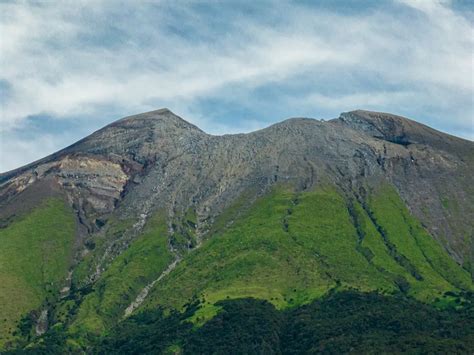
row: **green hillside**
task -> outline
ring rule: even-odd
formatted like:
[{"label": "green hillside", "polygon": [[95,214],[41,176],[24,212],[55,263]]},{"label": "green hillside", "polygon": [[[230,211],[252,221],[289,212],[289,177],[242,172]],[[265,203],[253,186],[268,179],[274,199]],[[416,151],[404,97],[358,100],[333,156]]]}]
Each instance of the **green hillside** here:
[{"label": "green hillside", "polygon": [[[90,333],[99,335],[122,318],[125,309],[134,299],[143,287],[158,277],[172,261],[172,257],[168,249],[166,224],[162,214],[157,214],[148,224],[144,232],[127,250],[114,260],[94,286],[93,291],[84,297],[78,309],[70,329],[72,333]],[[75,307],[74,297],[70,297],[70,308]]]},{"label": "green hillside", "polygon": [[[55,300],[66,277],[71,260],[75,229],[75,221],[74,214],[61,199],[50,198],[26,215],[18,218],[6,227],[0,230],[0,305],[0,348],[7,342],[20,335],[17,326],[20,320],[26,316],[30,311],[37,310],[43,305],[48,305]],[[24,328],[25,335],[30,332],[30,328]]]},{"label": "green hillside", "polygon": [[[443,308],[460,305],[463,292],[474,290],[469,273],[454,262],[444,250],[408,211],[394,188],[386,185],[368,193],[364,199],[331,185],[324,185],[310,191],[296,192],[292,187],[280,185],[251,204],[247,193],[220,215],[200,247],[188,250],[179,246],[193,239],[194,212],[190,211],[182,218],[183,226],[178,234],[168,235],[168,222],[161,211],[149,220],[142,235],[111,263],[93,285],[84,282],[104,248],[99,239],[96,248],[74,269],[72,293],[55,305],[50,318],[54,326],[47,337],[67,339],[67,346],[77,349],[99,344],[106,335],[126,318],[124,312],[146,286],[157,280],[176,258],[169,249],[170,240],[181,252],[181,260],[176,267],[153,284],[143,302],[134,312],[131,320],[164,309],[163,317],[172,313],[195,329],[204,327],[225,309],[223,301],[251,298],[266,301],[279,312],[296,309],[332,294],[351,292],[363,294],[374,292],[385,297],[396,296]],[[7,280],[2,284],[21,291],[21,295],[31,294],[20,312],[11,311],[8,326],[13,329],[16,321],[29,310],[38,308],[49,292],[44,283],[55,285],[67,271],[67,251],[72,240],[73,221],[59,201],[50,201],[47,205],[1,231],[2,240],[9,240],[13,245],[28,249],[23,243],[37,243],[26,262],[24,254],[13,257],[15,252],[4,252],[1,266],[9,265],[10,269],[1,275],[15,275],[23,284],[18,286]],[[47,276],[41,276],[34,262],[50,256],[38,253],[54,247],[54,260],[50,260]],[[105,239],[120,235],[129,225],[127,221],[120,223],[113,222],[104,235]],[[69,231],[61,226],[53,232],[47,228],[59,227],[57,223],[71,226]],[[44,280],[41,284],[28,283],[32,280]],[[48,234],[48,244],[43,240]]]},{"label": "green hillside", "polygon": [[357,200],[348,201],[335,187],[327,186],[310,192],[294,193],[291,189],[281,187],[259,200],[224,231],[208,239],[201,248],[193,252],[166,278],[153,289],[145,304],[145,308],[152,309],[159,305],[180,309],[195,298],[200,298],[205,305],[197,316],[207,318],[217,312],[214,305],[218,300],[251,297],[267,300],[280,309],[300,305],[322,296],[332,289],[345,290],[376,291],[387,294],[401,291],[422,301],[431,302],[448,291],[473,288],[469,274],[455,263],[409,213],[394,190],[388,186],[374,192],[364,208]]},{"label": "green hillside", "polygon": [[[386,296],[375,293],[362,293],[353,291],[332,292],[306,305],[278,311],[270,302],[249,298],[221,301],[217,304],[221,309],[218,315],[200,327],[195,327],[189,320],[189,315],[195,311],[197,305],[189,305],[184,313],[164,310],[160,308],[138,313],[115,326],[86,352],[93,354],[264,354],[298,354],[319,353],[330,354],[353,353],[375,354],[388,353],[443,354],[468,354],[474,346],[474,293],[463,293],[462,308],[441,310],[402,295]],[[77,351],[61,329],[54,328],[37,343],[21,353],[34,354],[62,354]]]}]

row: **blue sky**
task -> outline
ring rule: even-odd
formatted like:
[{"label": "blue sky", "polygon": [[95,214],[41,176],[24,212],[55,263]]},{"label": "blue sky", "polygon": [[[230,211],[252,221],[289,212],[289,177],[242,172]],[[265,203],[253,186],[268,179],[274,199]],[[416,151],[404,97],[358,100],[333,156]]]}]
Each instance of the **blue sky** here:
[{"label": "blue sky", "polygon": [[120,117],[165,107],[212,134],[248,132],[290,117],[335,118],[342,112],[360,108],[390,112],[410,117],[440,130],[469,139],[474,139],[473,75],[474,3],[468,0],[438,1],[434,0],[322,1],[130,1],[94,0],[90,1],[0,2],[0,172],[16,168],[64,147]]}]

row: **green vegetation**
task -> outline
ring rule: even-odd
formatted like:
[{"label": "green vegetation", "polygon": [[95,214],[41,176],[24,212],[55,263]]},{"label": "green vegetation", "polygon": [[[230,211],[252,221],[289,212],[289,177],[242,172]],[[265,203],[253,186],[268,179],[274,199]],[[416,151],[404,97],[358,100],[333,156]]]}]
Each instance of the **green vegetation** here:
[{"label": "green vegetation", "polygon": [[[328,184],[311,191],[296,192],[293,188],[281,185],[256,200],[246,193],[219,217],[199,248],[192,248],[196,242],[196,213],[192,208],[171,221],[176,232],[168,236],[167,221],[162,211],[148,221],[144,231],[126,250],[111,262],[95,283],[88,285],[85,281],[97,264],[97,257],[103,253],[108,239],[115,240],[129,227],[130,221],[109,224],[101,238],[91,244],[91,252],[75,270],[71,294],[51,307],[53,330],[34,343],[35,349],[51,348],[74,351],[95,346],[100,353],[136,351],[166,353],[208,353],[213,346],[218,353],[226,353],[232,345],[244,352],[297,351],[345,352],[351,348],[363,350],[364,346],[379,350],[395,351],[399,345],[407,351],[419,345],[430,351],[463,350],[473,340],[464,333],[436,333],[437,326],[442,332],[452,322],[458,321],[470,330],[464,309],[471,309],[473,285],[468,272],[455,263],[409,212],[395,190],[388,186],[382,186],[362,200]],[[124,319],[124,311],[144,288],[158,278],[175,258],[169,250],[169,243],[182,257],[182,261],[167,275],[154,285],[143,303],[130,318]],[[425,317],[435,317],[425,328],[415,329]],[[27,322],[20,327],[32,329]],[[327,331],[323,329],[326,321],[330,325]]]},{"label": "green vegetation", "polygon": [[23,335],[27,336],[31,330],[32,321],[28,313],[42,306],[47,306],[55,300],[66,277],[71,260],[75,229],[75,218],[73,212],[62,199],[50,198],[24,216],[14,221],[5,228],[0,229],[0,349],[6,342],[14,339],[13,333],[19,321],[23,318],[22,327]]},{"label": "green vegetation", "polygon": [[156,286],[147,301],[147,306],[152,308],[159,304],[179,309],[196,297],[202,297],[211,305],[222,299],[231,298],[253,297],[267,299],[280,308],[294,302],[297,295],[295,291],[304,289],[313,295],[320,295],[334,283],[322,276],[318,261],[310,251],[295,243],[284,228],[283,220],[292,204],[294,192],[282,189],[272,192],[269,196],[259,200],[228,228],[222,233],[214,236],[203,244],[201,248],[188,255],[171,274]]},{"label": "green vegetation", "polygon": [[245,215],[252,206],[254,201],[257,190],[253,188],[248,188],[247,190],[243,191],[237,199],[227,208],[222,211],[217,217],[210,227],[210,231],[207,235],[211,237],[217,235],[222,234],[234,221],[238,219],[243,215]]},{"label": "green vegetation", "polygon": [[134,221],[130,219],[121,220],[112,215],[109,219],[105,228],[105,232],[96,236],[92,239],[85,242],[85,245],[89,252],[74,269],[74,272],[72,276],[72,283],[74,288],[78,289],[88,284],[90,275],[94,273],[102,256],[105,252],[105,250],[109,244],[106,242],[114,241],[122,237],[126,230],[132,227]]},{"label": "green vegetation", "polygon": [[470,303],[460,311],[450,310],[442,311],[412,299],[400,296],[384,296],[376,293],[362,294],[354,292],[332,294],[322,300],[289,312],[286,324],[281,334],[284,353],[362,353],[366,354],[395,353],[411,353],[424,354],[440,353],[449,354],[470,353],[474,342],[474,322],[473,295],[469,293]]},{"label": "green vegetation", "polygon": [[340,288],[347,288],[354,287],[364,291],[375,290],[394,292],[396,288],[388,277],[379,271],[368,261],[366,256],[358,250],[359,237],[346,202],[342,195],[332,188],[328,187],[300,195],[298,204],[294,207],[294,211],[288,219],[289,225],[289,232],[296,243],[313,252],[313,258],[321,259],[321,267],[326,275]]},{"label": "green vegetation", "polygon": [[377,226],[387,245],[396,250],[401,257],[397,262],[413,275],[410,279],[410,294],[421,300],[430,301],[446,291],[459,288],[464,289],[472,289],[472,282],[468,273],[453,261],[436,241],[426,232],[415,218],[411,216],[402,201],[393,188],[385,186],[372,196],[369,201],[370,213],[373,221]]},{"label": "green vegetation", "polygon": [[374,193],[367,204],[363,204],[354,199],[349,201],[335,188],[327,186],[308,192],[296,193],[289,188],[279,187],[240,213],[226,213],[237,217],[229,226],[205,242],[201,248],[188,255],[169,276],[156,285],[146,301],[145,308],[150,309],[161,306],[179,309],[194,299],[201,299],[204,305],[194,316],[193,321],[200,324],[213,317],[220,308],[215,303],[221,300],[249,297],[267,300],[280,309],[306,304],[335,288],[339,290],[355,289],[366,292],[375,291],[385,294],[404,292],[422,301],[431,302],[449,290],[472,289],[472,283],[467,272],[458,266],[410,214],[393,188],[385,187]]},{"label": "green vegetation", "polygon": [[168,251],[167,242],[167,229],[163,214],[159,213],[149,220],[143,234],[132,243],[130,247],[115,259],[94,285],[92,291],[85,296],[81,303],[74,321],[70,328],[70,332],[85,335],[93,334],[97,336],[114,324],[123,317],[125,308],[130,304],[144,287],[158,277],[172,261],[173,257]]},{"label": "green vegetation", "polygon": [[[384,296],[377,293],[364,293],[346,291],[330,293],[321,299],[306,305],[279,311],[268,301],[252,299],[224,300],[218,303],[221,310],[216,316],[201,327],[195,328],[187,319],[197,309],[197,304],[187,305],[185,313],[165,312],[161,308],[139,313],[120,323],[94,345],[88,352],[98,354],[294,354],[321,353],[329,354],[358,353],[417,353],[469,354],[474,346],[474,294],[463,293],[464,305],[459,309],[440,310],[402,295],[395,296]],[[25,352],[54,354],[64,353],[72,348],[62,332],[54,331]]]}]

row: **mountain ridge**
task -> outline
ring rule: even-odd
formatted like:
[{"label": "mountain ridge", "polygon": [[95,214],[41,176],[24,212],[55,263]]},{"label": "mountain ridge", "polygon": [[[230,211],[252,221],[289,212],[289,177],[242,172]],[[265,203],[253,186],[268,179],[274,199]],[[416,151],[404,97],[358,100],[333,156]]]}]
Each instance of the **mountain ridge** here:
[{"label": "mountain ridge", "polygon": [[[241,133],[214,135],[207,133],[195,125],[189,122],[177,115],[167,108],[158,109],[138,114],[130,115],[114,121],[84,138],[56,152],[35,161],[14,169],[0,173],[0,182],[5,180],[16,173],[32,167],[36,164],[42,163],[57,156],[59,154],[69,152],[71,148],[75,147],[85,141],[89,138],[101,132],[134,120],[150,119],[151,120],[155,119],[159,121],[165,121],[163,116],[165,115],[175,121],[180,122],[209,136],[217,137],[230,136],[239,136],[252,134],[269,129],[274,126],[291,124],[291,122],[303,122],[336,123],[343,122],[348,117],[355,116],[366,120],[374,117],[385,118],[391,120],[395,118],[400,122],[410,122],[422,128],[427,128],[431,131],[436,132],[444,137],[451,137],[464,142],[473,143],[472,141],[440,131],[438,131],[428,126],[405,117],[384,112],[371,111],[360,109],[341,113],[338,118],[328,119],[319,119],[307,117],[291,117],[258,130],[245,133]],[[361,131],[359,126],[353,124],[352,128],[357,131]]]},{"label": "mountain ridge", "polygon": [[[37,249],[46,252],[52,248],[46,235],[58,226],[53,223],[55,218],[68,221],[67,231],[74,230],[74,235],[58,254],[56,273],[42,277],[51,285],[9,286],[20,293],[47,295],[30,299],[21,310],[35,323],[45,311],[50,322],[66,322],[69,332],[80,338],[102,333],[121,320],[128,308],[133,314],[163,306],[179,309],[195,298],[205,300],[196,318],[207,320],[218,312],[217,302],[226,298],[252,297],[266,299],[278,307],[304,304],[325,295],[330,290],[356,288],[365,292],[400,292],[426,302],[433,302],[449,291],[470,290],[473,276],[474,184],[471,172],[474,167],[474,143],[446,135],[413,121],[389,114],[365,111],[352,111],[328,122],[307,118],[293,118],[247,134],[215,136],[206,133],[165,108],[117,120],[61,151],[21,168],[0,175],[0,236],[25,246],[24,238],[35,238],[34,223],[44,225],[44,235]],[[18,315],[5,309],[8,327],[18,323]],[[14,263],[9,256],[0,254],[0,271],[4,263]],[[17,278],[27,280],[36,272],[33,268]],[[43,209],[51,222],[38,222]],[[32,256],[40,265],[47,254]],[[6,282],[11,282],[9,274],[5,274]]]}]

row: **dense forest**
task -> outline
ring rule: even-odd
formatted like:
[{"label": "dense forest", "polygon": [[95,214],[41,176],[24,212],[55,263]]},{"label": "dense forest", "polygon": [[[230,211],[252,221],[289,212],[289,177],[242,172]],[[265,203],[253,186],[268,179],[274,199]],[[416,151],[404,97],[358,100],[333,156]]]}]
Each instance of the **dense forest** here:
[{"label": "dense forest", "polygon": [[[469,353],[474,347],[474,297],[473,293],[451,294],[452,304],[439,304],[437,308],[403,296],[384,296],[377,293],[333,292],[322,299],[306,305],[282,311],[277,310],[269,302],[250,298],[220,301],[220,312],[210,320],[199,326],[189,320],[200,306],[197,302],[189,305],[183,313],[161,309],[142,312],[123,321],[103,338],[96,340],[95,345],[85,351],[95,354],[286,354],[313,353],[396,353],[400,352],[417,353]],[[26,349],[9,352],[12,354],[29,353],[40,354],[61,354],[78,351],[69,346],[66,332],[59,328],[49,332],[33,345]]]}]

